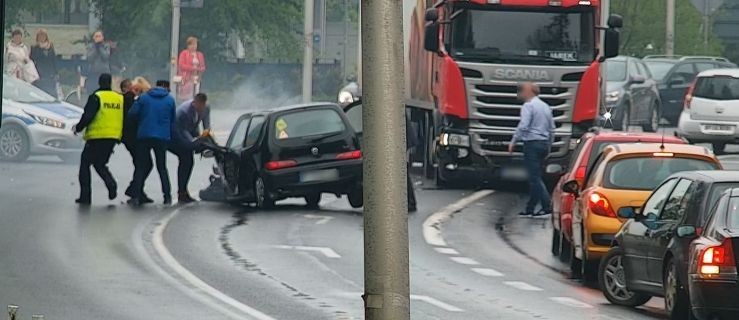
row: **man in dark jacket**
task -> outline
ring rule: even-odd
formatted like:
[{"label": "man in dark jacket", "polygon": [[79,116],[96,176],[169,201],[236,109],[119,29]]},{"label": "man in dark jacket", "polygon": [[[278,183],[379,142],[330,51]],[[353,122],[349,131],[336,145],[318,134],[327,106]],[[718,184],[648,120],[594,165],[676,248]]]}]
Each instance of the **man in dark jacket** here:
[{"label": "man in dark jacket", "polygon": [[156,165],[160,178],[165,205],[171,204],[171,188],[166,163],[166,157],[167,147],[170,141],[175,119],[175,101],[167,89],[157,86],[138,98],[128,114],[131,119],[138,122],[136,153],[136,172],[133,185],[133,196],[130,203],[134,205],[140,205],[144,203],[144,183],[152,169],[151,151],[153,150],[156,158]]},{"label": "man in dark jacket", "polygon": [[[192,173],[194,162],[194,154],[199,148],[198,137],[207,136],[210,130],[210,109],[207,104],[207,95],[198,92],[192,100],[186,101],[177,108],[176,117],[176,124],[172,136],[172,142],[169,146],[169,151],[176,155],[179,160],[178,173],[178,201],[181,203],[189,203],[195,201],[190,195],[187,186]],[[205,131],[201,134],[199,127],[201,123]]]},{"label": "man in dark jacket", "polygon": [[80,195],[76,202],[83,205],[89,205],[91,201],[91,177],[90,166],[94,167],[98,174],[103,180],[108,190],[108,196],[111,201],[117,197],[117,184],[107,166],[109,160],[115,146],[121,140],[123,124],[123,97],[111,89],[112,78],[110,74],[104,73],[99,78],[99,89],[90,95],[84,109],[84,112],[80,120],[73,128],[75,135],[85,129],[84,138],[86,142],[81,157],[79,173]]},{"label": "man in dark jacket", "polygon": [[[124,103],[124,121],[122,138],[122,142],[131,156],[134,167],[134,173],[131,181],[125,192],[126,196],[133,197],[134,195],[133,188],[134,182],[133,178],[135,175],[137,170],[136,153],[137,131],[138,126],[136,122],[132,117],[127,115],[135,102],[135,94],[131,89],[131,79],[124,79],[120,85],[121,92],[123,93]],[[142,200],[147,203],[154,202],[144,193],[142,196]]]}]

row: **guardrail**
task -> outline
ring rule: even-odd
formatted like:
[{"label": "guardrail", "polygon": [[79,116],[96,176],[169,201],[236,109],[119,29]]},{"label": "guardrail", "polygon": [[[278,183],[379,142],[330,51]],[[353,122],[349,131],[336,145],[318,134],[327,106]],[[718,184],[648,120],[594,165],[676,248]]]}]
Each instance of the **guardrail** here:
[{"label": "guardrail", "polygon": [[[20,318],[18,313],[19,311],[19,307],[15,305],[8,305],[7,309],[8,311],[8,320],[19,320],[22,318]],[[45,320],[44,315],[32,315],[31,318],[33,320]]]}]

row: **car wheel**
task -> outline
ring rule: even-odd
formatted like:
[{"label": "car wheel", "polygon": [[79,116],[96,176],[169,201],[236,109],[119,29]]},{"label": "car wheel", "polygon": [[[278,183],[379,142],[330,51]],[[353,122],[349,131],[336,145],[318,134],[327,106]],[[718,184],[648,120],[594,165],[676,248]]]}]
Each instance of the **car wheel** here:
[{"label": "car wheel", "polygon": [[642,130],[645,132],[655,132],[658,130],[660,121],[659,108],[657,104],[656,104],[651,108],[650,113],[650,117],[648,123],[642,125]]},{"label": "car wheel", "polygon": [[576,247],[573,243],[570,247],[570,251],[569,256],[570,256],[569,263],[570,268],[571,276],[574,279],[580,279],[582,276],[582,260],[578,259],[575,252],[576,248]]},{"label": "car wheel", "polygon": [[262,209],[271,209],[274,205],[274,201],[269,196],[268,192],[267,192],[265,183],[262,177],[257,177],[255,180],[255,186],[254,188],[257,208]]},{"label": "car wheel", "polygon": [[664,294],[665,308],[671,320],[687,320],[691,319],[692,313],[689,297],[683,285],[681,284],[676,266],[672,259],[667,264],[664,282]]},{"label": "car wheel", "polygon": [[553,256],[559,256],[561,252],[560,253],[561,248],[560,244],[561,238],[561,234],[556,228],[552,227],[551,252]]},{"label": "car wheel", "polygon": [[603,259],[601,260],[598,278],[600,287],[607,300],[613,304],[622,306],[633,307],[641,306],[651,299],[651,296],[642,293],[630,291],[626,285],[626,275],[623,263],[623,250],[619,247],[615,247],[610,249]]},{"label": "car wheel", "polygon": [[26,160],[30,154],[30,142],[29,138],[21,126],[13,125],[5,125],[0,131],[0,160],[16,162],[21,162]]},{"label": "car wheel", "polygon": [[321,193],[313,193],[304,197],[308,207],[311,208],[318,208],[321,198]]},{"label": "car wheel", "polygon": [[572,245],[568,239],[562,234],[562,236],[560,240],[561,244],[559,259],[562,262],[569,262],[572,256]]},{"label": "car wheel", "polygon": [[714,154],[719,155],[724,154],[726,145],[726,143],[712,143],[712,146]]},{"label": "car wheel", "polygon": [[348,194],[348,200],[352,208],[361,208],[363,205],[363,192],[362,188],[355,188],[353,191]]},{"label": "car wheel", "polygon": [[619,122],[614,124],[614,130],[617,131],[622,131],[627,132],[629,127],[630,121],[630,106],[626,105],[625,105],[622,112],[620,121]]}]

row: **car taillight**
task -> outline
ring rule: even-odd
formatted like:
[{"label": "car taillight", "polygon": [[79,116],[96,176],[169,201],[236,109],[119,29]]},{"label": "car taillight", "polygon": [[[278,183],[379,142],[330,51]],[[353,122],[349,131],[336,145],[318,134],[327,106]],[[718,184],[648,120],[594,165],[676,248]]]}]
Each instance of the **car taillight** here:
[{"label": "car taillight", "polygon": [[694,88],[695,88],[695,81],[693,81],[693,83],[687,89],[684,101],[684,109],[688,110],[689,108],[690,110],[690,105],[692,101]]},{"label": "car taillight", "polygon": [[579,185],[584,185],[584,182],[586,174],[586,166],[580,166],[575,172],[575,180],[579,182],[581,184]]},{"label": "car taillight", "polygon": [[730,278],[735,278],[737,273],[736,264],[731,241],[731,238],[726,238],[720,246],[709,247],[703,250],[699,258],[698,265],[698,273],[703,276],[709,278],[721,278],[727,276]]},{"label": "car taillight", "polygon": [[617,217],[612,207],[607,198],[602,195],[598,193],[593,193],[589,196],[588,203],[590,211],[597,215],[609,217],[613,217],[613,218]]},{"label": "car taillight", "polygon": [[346,152],[338,154],[336,157],[337,160],[342,160],[361,159],[362,157],[362,153],[359,149],[354,151]]},{"label": "car taillight", "polygon": [[297,165],[297,161],[293,160],[283,160],[279,161],[273,161],[267,162],[264,167],[268,170],[275,170],[298,166]]}]

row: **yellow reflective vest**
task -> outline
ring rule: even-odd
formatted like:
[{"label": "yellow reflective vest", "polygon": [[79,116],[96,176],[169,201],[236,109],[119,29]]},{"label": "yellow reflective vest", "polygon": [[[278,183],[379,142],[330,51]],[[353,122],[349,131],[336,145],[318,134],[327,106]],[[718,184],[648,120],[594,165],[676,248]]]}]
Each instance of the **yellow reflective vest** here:
[{"label": "yellow reflective vest", "polygon": [[124,113],[123,104],[124,100],[122,95],[116,92],[107,90],[103,91],[96,91],[95,95],[99,98],[100,106],[97,113],[91,122],[86,128],[84,136],[84,140],[103,139],[113,139],[120,140],[122,136]]}]

